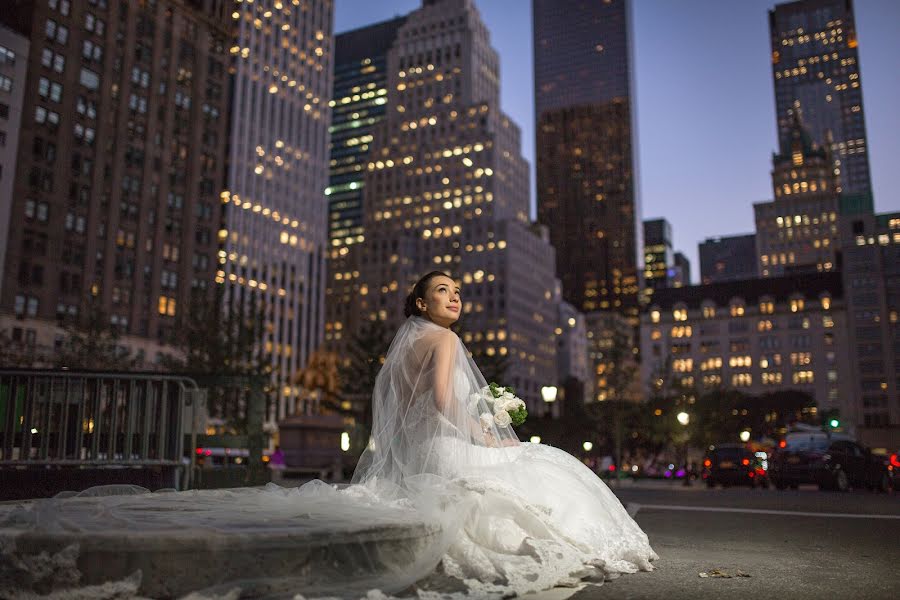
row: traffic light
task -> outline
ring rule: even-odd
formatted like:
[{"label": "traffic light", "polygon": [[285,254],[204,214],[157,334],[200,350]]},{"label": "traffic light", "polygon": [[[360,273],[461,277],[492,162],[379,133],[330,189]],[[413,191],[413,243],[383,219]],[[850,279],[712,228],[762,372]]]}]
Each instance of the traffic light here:
[{"label": "traffic light", "polygon": [[838,429],[841,425],[839,409],[830,409],[821,412],[823,426],[827,427],[832,430]]}]

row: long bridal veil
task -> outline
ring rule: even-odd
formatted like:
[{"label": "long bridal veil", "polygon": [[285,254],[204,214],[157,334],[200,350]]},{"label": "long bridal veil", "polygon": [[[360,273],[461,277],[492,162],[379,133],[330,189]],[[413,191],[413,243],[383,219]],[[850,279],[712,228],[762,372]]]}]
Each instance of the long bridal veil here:
[{"label": "long bridal veil", "polygon": [[[0,578],[42,592],[103,583],[105,577],[133,587],[140,595],[176,597],[198,589],[202,597],[220,597],[238,589],[241,597],[267,598],[322,597],[360,598],[373,589],[402,596],[416,595],[414,587],[436,598],[458,593],[480,598],[510,596],[590,577],[648,569],[655,556],[644,534],[608,488],[578,460],[553,447],[519,442],[504,415],[494,415],[482,392],[487,384],[456,334],[421,317],[409,317],[396,333],[372,391],[374,429],[349,486],[335,487],[317,480],[291,490],[272,485],[262,488],[155,493],[130,486],[113,486],[0,510]],[[97,599],[111,596],[80,594]]]},{"label": "long bridal veil", "polygon": [[495,417],[482,392],[487,384],[455,333],[420,317],[410,317],[400,328],[391,344],[373,391],[373,425],[370,446],[364,451],[353,477],[353,483],[369,485],[384,492],[396,486],[401,497],[417,489],[416,481],[419,476],[452,476],[456,469],[470,463],[468,454],[484,447],[507,448],[516,446],[519,442],[509,423]]}]

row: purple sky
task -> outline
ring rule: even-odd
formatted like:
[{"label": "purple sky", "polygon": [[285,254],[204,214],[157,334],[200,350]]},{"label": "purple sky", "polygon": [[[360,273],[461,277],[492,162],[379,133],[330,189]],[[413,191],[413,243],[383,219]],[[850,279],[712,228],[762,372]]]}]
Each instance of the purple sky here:
[{"label": "purple sky", "polygon": [[[767,10],[776,4],[771,0],[638,0],[635,4],[634,36],[639,159],[638,171],[643,218],[664,217],[672,223],[675,247],[691,259],[693,281],[699,280],[698,243],[708,237],[750,232],[754,229],[752,203],[771,199],[771,154],[776,148],[774,101],[769,58]],[[900,73],[900,37],[895,34],[900,18],[900,2],[893,0],[855,0],[862,84],[876,211],[900,211]],[[503,109],[522,127],[524,156],[534,168],[534,116],[530,2],[526,0],[475,0],[501,58],[501,101]],[[335,0],[335,32],[341,32],[410,12],[421,4],[419,0]]]}]

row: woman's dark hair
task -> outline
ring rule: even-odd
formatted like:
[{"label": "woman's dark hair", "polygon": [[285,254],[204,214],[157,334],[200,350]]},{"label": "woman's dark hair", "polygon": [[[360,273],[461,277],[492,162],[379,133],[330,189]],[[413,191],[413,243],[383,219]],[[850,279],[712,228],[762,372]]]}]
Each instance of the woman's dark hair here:
[{"label": "woman's dark hair", "polygon": [[424,297],[429,281],[435,277],[439,276],[450,277],[447,273],[440,271],[433,271],[420,278],[408,295],[405,302],[404,313],[406,317],[415,316],[423,316],[416,304],[416,299]]}]

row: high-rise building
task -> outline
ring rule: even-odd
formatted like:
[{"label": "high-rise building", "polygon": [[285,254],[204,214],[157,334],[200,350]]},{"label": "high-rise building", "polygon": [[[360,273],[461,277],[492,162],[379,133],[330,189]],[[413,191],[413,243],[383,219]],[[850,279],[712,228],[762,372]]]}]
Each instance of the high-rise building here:
[{"label": "high-rise building", "polygon": [[4,240],[9,227],[13,201],[13,183],[16,170],[18,143],[24,108],[29,45],[30,39],[0,24],[0,231],[3,235],[0,239],[0,285],[2,287],[6,247]]},{"label": "high-rise building", "polygon": [[774,155],[772,176],[774,201],[754,204],[759,274],[765,277],[806,270],[815,272],[830,271],[839,268],[840,235],[838,221],[845,215],[861,212],[872,213],[871,195],[846,195],[837,193],[837,177],[833,174],[830,152],[814,143],[798,116],[794,115],[790,136],[784,139],[779,153]]},{"label": "high-rise building", "polygon": [[691,269],[690,260],[681,251],[674,254],[672,266],[669,270],[669,287],[679,287],[686,286],[691,284]]},{"label": "high-rise building", "polygon": [[861,440],[874,447],[895,448],[900,444],[900,331],[900,213],[877,214],[861,213],[841,220],[843,266],[842,271],[846,293],[848,331],[847,350],[850,356],[852,370],[850,398],[854,401],[842,410],[841,419],[855,427]]},{"label": "high-rise building", "polygon": [[639,273],[644,269],[642,231],[637,189],[635,112],[633,107],[631,5],[628,0],[589,2],[581,0],[534,0],[533,9],[538,221],[549,226],[551,241],[557,250],[557,271],[562,282],[564,299],[582,311],[613,310],[625,315],[634,326],[638,324]]},{"label": "high-rise building", "polygon": [[837,193],[871,195],[871,186],[858,51],[858,41],[852,0],[800,0],[775,6],[769,13],[769,22],[778,134],[781,148],[789,146],[795,118],[799,115],[808,128],[815,143],[829,151],[834,172],[837,176]]},{"label": "high-rise building", "polygon": [[[533,227],[528,220],[528,167],[521,155],[519,129],[499,108],[499,60],[472,0],[429,0],[405,19],[387,56],[387,117],[374,129],[364,183],[364,237],[357,271],[333,274],[359,291],[349,296],[361,318],[385,320],[390,330],[399,323],[406,294],[419,276],[431,270],[445,270],[461,282],[466,307],[459,326],[462,338],[488,376],[494,371],[528,403],[529,411],[539,415],[549,411],[541,399],[541,387],[556,384],[556,321],[554,257],[545,229]],[[352,332],[355,325],[340,320],[330,323],[332,340]]]},{"label": "high-rise building", "polygon": [[[329,184],[326,193],[329,199],[329,247],[327,260],[325,344],[341,354],[346,340],[344,331],[354,331],[360,316],[354,301],[359,296],[359,280],[352,275],[359,272],[360,243],[364,241],[363,206],[365,179],[374,130],[385,119],[388,109],[388,91],[387,54],[407,17],[396,18],[335,36],[334,93],[331,101],[332,111]],[[338,322],[342,329],[334,329]]]},{"label": "high-rise building", "polygon": [[668,381],[684,388],[695,388],[701,392],[731,387],[751,396],[789,389],[805,392],[814,400],[819,410],[839,409],[842,414],[854,403],[850,393],[854,385],[850,355],[847,351],[848,290],[844,287],[840,274],[831,272],[718,283],[661,290],[654,294],[652,303],[641,317],[641,381],[650,395],[652,381]]},{"label": "high-rise building", "polygon": [[30,39],[29,53],[15,59],[28,66],[26,79],[16,82],[26,90],[12,195],[10,227],[2,233],[7,245],[0,303],[0,327],[23,339],[35,358],[48,358],[64,340],[60,324],[85,321],[96,308],[123,334],[122,343],[134,349],[137,358],[150,360],[174,338],[177,319],[186,310],[192,297],[212,290],[219,228],[219,198],[224,180],[227,117],[229,14],[222,2],[161,0],[136,3],[98,1],[45,0],[4,5],[0,21]]},{"label": "high-rise building", "polygon": [[326,192],[329,198],[329,239],[332,249],[364,241],[362,201],[366,167],[374,129],[385,117],[387,110],[387,53],[406,17],[397,18],[340,34],[335,37],[335,50],[332,110],[329,183]]},{"label": "high-rise building", "polygon": [[275,402],[267,408],[270,422],[295,412],[301,390],[292,379],[322,341],[324,330],[324,286],[327,239],[327,201],[324,194],[328,175],[328,151],[333,69],[332,0],[313,0],[302,3],[278,2],[266,8],[247,1],[234,6],[235,38],[231,50],[234,60],[228,187],[222,201],[227,205],[217,280],[227,285],[227,307],[233,311],[263,308],[267,327],[261,346],[271,358]]},{"label": "high-rise building", "polygon": [[672,232],[670,223],[665,219],[653,219],[643,221],[644,256],[643,273],[646,291],[651,292],[655,289],[668,287],[668,269],[673,263]]},{"label": "high-rise building", "polygon": [[708,238],[699,245],[699,253],[701,276],[701,283],[705,284],[750,279],[758,277],[756,246],[756,234],[746,234],[733,236]]}]

